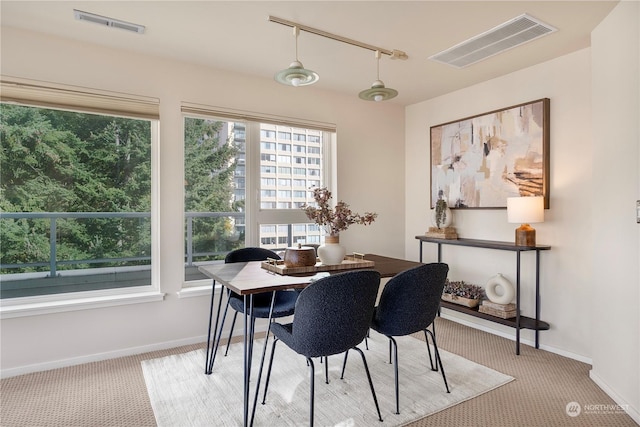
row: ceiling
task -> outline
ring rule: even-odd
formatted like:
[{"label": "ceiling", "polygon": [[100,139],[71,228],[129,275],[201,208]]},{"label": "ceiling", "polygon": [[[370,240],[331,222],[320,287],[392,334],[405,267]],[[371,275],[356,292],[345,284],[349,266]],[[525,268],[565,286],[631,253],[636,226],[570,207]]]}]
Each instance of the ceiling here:
[{"label": "ceiling", "polygon": [[[386,85],[399,91],[398,97],[390,101],[408,105],[438,96],[588,47],[592,30],[616,5],[617,1],[292,1],[14,1],[2,0],[0,4],[1,26],[21,28],[108,47],[178,60],[269,79],[276,84],[272,76],[295,59],[295,39],[291,28],[267,20],[271,15],[389,50],[397,49],[408,53],[408,60],[391,59],[383,54],[380,62],[380,77]],[[321,78],[313,87],[356,95],[362,90],[368,89],[376,78],[376,62],[374,52],[302,31],[298,40],[298,57],[305,67],[317,72]],[[432,55],[488,30],[524,13],[557,28],[556,32],[462,69],[458,69],[427,59]],[[75,20],[73,8],[146,26],[144,35]],[[307,87],[294,88],[303,92]]]}]

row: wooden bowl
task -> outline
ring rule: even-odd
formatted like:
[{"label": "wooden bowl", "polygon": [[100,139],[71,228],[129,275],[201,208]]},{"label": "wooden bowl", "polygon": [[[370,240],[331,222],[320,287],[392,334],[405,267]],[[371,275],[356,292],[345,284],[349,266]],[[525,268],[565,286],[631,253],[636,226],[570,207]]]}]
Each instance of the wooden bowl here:
[{"label": "wooden bowl", "polygon": [[293,267],[297,267],[314,266],[316,263],[316,253],[314,247],[304,247],[299,244],[298,247],[290,247],[286,248],[284,256],[284,265],[289,268]]}]

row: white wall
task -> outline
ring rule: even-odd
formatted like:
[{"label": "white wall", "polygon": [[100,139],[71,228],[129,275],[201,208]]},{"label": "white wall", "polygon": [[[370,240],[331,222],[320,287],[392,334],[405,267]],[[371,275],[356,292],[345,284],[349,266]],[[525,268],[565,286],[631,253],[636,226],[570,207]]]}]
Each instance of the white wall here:
[{"label": "white wall", "polygon": [[[429,162],[430,126],[542,98],[550,98],[550,209],[545,211],[545,223],[535,224],[538,244],[552,245],[552,249],[541,253],[541,318],[551,324],[551,329],[540,333],[542,346],[557,348],[574,357],[585,359],[592,355],[589,324],[575,322],[576,317],[587,317],[589,308],[591,267],[585,260],[590,258],[590,218],[592,146],[590,120],[591,115],[590,80],[588,70],[590,66],[590,51],[586,49],[567,56],[408,107],[406,119],[406,190],[407,196],[406,249],[408,257],[416,260],[419,245],[414,236],[425,232],[429,225],[429,199],[430,177]],[[445,246],[443,250],[443,261],[450,263],[450,278],[483,285],[493,274],[502,273],[515,284],[515,253]],[[460,237],[513,242],[515,225],[506,222],[506,209],[486,210],[453,210],[454,224]],[[534,316],[534,283],[535,253],[522,253],[522,306],[525,315]],[[475,322],[514,336],[513,329],[476,319]],[[436,245],[425,244],[425,260],[436,260]],[[522,339],[533,340],[533,331],[522,330]],[[470,321],[466,315],[449,314]]]},{"label": "white wall", "polygon": [[[545,212],[545,222],[535,225],[538,243],[551,245],[552,249],[541,256],[541,318],[551,324],[551,329],[540,333],[541,347],[593,364],[592,378],[619,404],[628,405],[629,414],[640,423],[640,323],[638,306],[640,299],[640,227],[635,222],[635,202],[640,196],[640,136],[639,2],[621,2],[593,33],[593,47],[437,98],[408,107],[406,115],[406,254],[409,259],[418,259],[418,245],[413,236],[424,233],[429,225],[429,130],[430,126],[545,97],[551,99],[550,184],[550,209]],[[443,246],[444,261],[450,264],[452,278],[482,284],[499,271],[515,281],[515,255],[488,250]],[[514,225],[507,223],[505,210],[454,210],[454,224],[460,237],[512,241]],[[523,254],[523,298],[524,315],[534,315],[532,254]],[[513,329],[444,310],[447,316],[478,327],[514,337]],[[437,259],[435,245],[425,244],[425,261]],[[533,331],[522,331],[525,341],[533,342]]]},{"label": "white wall", "polygon": [[160,98],[161,111],[161,145],[160,154],[161,180],[161,290],[167,293],[164,301],[159,302],[2,320],[2,374],[12,374],[178,344],[205,340],[209,297],[178,298],[175,293],[181,288],[183,276],[182,161],[182,121],[179,102],[186,101],[261,113],[299,118],[337,124],[338,160],[337,170],[339,197],[349,203],[354,211],[373,211],[379,214],[377,221],[369,227],[355,226],[342,234],[341,242],[351,251],[366,252],[401,257],[404,252],[404,193],[397,190],[404,187],[403,117],[405,109],[391,103],[369,103],[352,96],[341,95],[315,88],[295,88],[283,86],[272,80],[232,75],[222,71],[105,49],[101,47],[3,27],[1,73],[5,75],[135,94]]},{"label": "white wall", "polygon": [[592,33],[593,138],[594,142],[593,193],[598,196],[591,199],[593,244],[592,248],[593,288],[591,305],[593,324],[593,366],[591,377],[618,402],[630,404],[635,413],[635,420],[640,424],[640,309],[640,224],[636,223],[635,203],[640,197],[640,2],[625,1],[620,3]]}]

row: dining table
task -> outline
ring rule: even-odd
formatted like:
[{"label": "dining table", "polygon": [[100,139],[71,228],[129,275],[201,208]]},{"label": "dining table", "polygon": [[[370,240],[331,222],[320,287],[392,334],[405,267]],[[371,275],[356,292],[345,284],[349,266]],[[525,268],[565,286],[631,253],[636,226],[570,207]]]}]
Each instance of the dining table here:
[{"label": "dining table", "polygon": [[[216,283],[242,297],[244,302],[243,367],[244,374],[243,383],[243,423],[245,427],[251,425],[253,417],[249,419],[251,363],[253,355],[253,348],[254,322],[250,321],[253,308],[253,295],[266,292],[272,292],[274,296],[276,291],[291,289],[300,289],[319,279],[328,275],[355,269],[337,269],[329,271],[314,272],[298,274],[279,274],[264,268],[263,261],[252,261],[235,263],[221,263],[198,266],[199,271],[213,280],[209,317],[207,345],[205,363],[205,374],[211,374],[215,355],[215,333],[218,329],[221,314],[222,292],[220,296],[215,313],[215,324],[212,329]],[[373,265],[363,268],[377,270],[382,278],[390,278],[403,271],[420,265],[423,263],[373,254],[364,254],[361,259],[373,261]],[[264,360],[267,344],[265,340],[262,356]],[[256,388],[254,408],[258,393]],[[267,321],[271,323],[271,315]],[[259,372],[258,381],[261,375]],[[212,340],[212,330],[214,335]]]}]

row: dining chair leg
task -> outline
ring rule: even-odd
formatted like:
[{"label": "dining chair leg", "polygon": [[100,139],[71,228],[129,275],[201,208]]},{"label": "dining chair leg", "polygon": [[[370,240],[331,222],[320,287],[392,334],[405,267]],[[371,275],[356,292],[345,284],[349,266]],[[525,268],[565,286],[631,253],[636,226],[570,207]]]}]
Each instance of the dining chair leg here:
[{"label": "dining chair leg", "polygon": [[345,353],[345,355],[342,368],[341,373],[340,379],[344,379],[344,374],[346,366],[348,356],[349,352],[349,350],[348,349]]},{"label": "dining chair leg", "polygon": [[427,330],[423,330],[425,336],[425,340],[427,348],[431,370],[434,371],[438,371],[438,367],[437,362],[434,367],[434,362],[429,344]]},{"label": "dining chair leg", "polygon": [[310,416],[309,427],[313,427],[314,423],[314,392],[315,386],[314,382],[315,374],[314,364],[311,358],[307,358],[309,366],[310,380],[310,408],[309,406],[310,412]]},{"label": "dining chair leg", "polygon": [[374,401],[379,418],[379,421],[383,421],[380,410],[378,402],[373,383],[371,377],[367,362],[363,351],[357,347],[353,347],[353,349],[359,352],[361,356],[366,373]]},{"label": "dining chair leg", "polygon": [[279,340],[277,337],[274,337],[274,343],[273,341],[272,347],[269,364],[265,381],[265,388],[263,396],[262,404],[264,405],[266,402],[266,397],[268,389],[270,378],[272,366],[273,361],[275,352],[276,345]]},{"label": "dining chair leg", "polygon": [[436,363],[439,365],[447,393],[450,393],[443,365],[440,357],[439,352],[436,341],[435,336],[432,332],[427,329],[424,331],[427,331],[431,336],[434,348],[435,355],[436,359]]},{"label": "dining chair leg", "polygon": [[393,337],[389,337],[390,342],[390,346],[393,344],[394,363],[393,361],[394,368],[395,388],[396,408],[396,414],[400,414],[399,407],[399,379],[398,360],[398,356],[397,343]]},{"label": "dining chair leg", "polygon": [[[224,356],[226,357],[228,353],[231,343],[232,336],[236,321],[238,314],[237,310],[236,312],[235,310],[229,334],[225,351]],[[225,311],[225,317],[226,315],[226,309]]]},{"label": "dining chair leg", "polygon": [[326,356],[324,357],[325,373],[325,383],[328,384],[329,384],[328,369],[328,356]]}]

